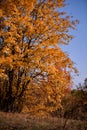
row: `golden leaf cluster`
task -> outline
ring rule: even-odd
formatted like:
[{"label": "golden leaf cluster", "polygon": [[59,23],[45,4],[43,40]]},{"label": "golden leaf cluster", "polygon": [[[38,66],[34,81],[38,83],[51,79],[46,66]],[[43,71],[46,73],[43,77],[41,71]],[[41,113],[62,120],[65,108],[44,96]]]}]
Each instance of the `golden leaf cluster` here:
[{"label": "golden leaf cluster", "polygon": [[46,110],[48,112],[57,109],[61,106],[61,100],[64,95],[64,91],[71,83],[71,73],[76,69],[72,66],[74,65],[68,55],[61,50],[59,46],[63,44],[68,44],[73,37],[68,33],[70,28],[74,27],[76,23],[72,23],[70,19],[66,17],[66,12],[59,12],[59,8],[65,6],[64,0],[9,0],[2,0],[0,3],[0,73],[1,77],[7,76],[6,79],[2,80],[2,89],[1,87],[2,93],[5,91],[7,97],[2,97],[2,101],[12,99],[12,101],[9,101],[11,105],[9,108],[13,110],[12,104],[17,105],[15,102],[19,102],[26,103],[28,106],[30,111]]}]

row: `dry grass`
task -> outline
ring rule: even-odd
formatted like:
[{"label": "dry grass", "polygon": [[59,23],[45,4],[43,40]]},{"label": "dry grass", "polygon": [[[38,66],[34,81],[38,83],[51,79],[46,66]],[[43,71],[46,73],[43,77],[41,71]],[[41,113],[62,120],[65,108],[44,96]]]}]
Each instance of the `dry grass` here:
[{"label": "dry grass", "polygon": [[0,112],[0,130],[87,130],[87,122],[80,121],[74,120],[65,119],[61,118],[43,117],[31,116],[28,114],[21,114],[15,113],[16,114],[11,113],[8,113]]}]

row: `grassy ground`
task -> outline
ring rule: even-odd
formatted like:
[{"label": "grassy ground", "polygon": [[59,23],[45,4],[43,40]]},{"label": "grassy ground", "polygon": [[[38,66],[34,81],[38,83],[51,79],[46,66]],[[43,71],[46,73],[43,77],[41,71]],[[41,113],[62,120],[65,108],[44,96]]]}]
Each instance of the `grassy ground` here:
[{"label": "grassy ground", "polygon": [[60,118],[44,117],[31,116],[28,114],[22,114],[14,113],[16,114],[10,113],[8,113],[0,112],[0,130],[87,130],[87,123],[85,120],[84,122],[79,120],[72,120]]}]

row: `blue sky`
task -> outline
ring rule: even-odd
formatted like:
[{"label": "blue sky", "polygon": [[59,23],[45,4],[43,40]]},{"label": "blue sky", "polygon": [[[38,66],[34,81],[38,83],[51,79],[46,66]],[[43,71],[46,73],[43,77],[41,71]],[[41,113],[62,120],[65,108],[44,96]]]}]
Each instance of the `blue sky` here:
[{"label": "blue sky", "polygon": [[87,78],[87,0],[66,0],[66,2],[68,5],[64,8],[62,9],[65,11],[70,15],[74,16],[74,18],[79,20],[80,22],[78,26],[77,24],[76,30],[71,31],[70,33],[76,37],[70,42],[70,45],[66,46],[64,46],[62,47],[65,52],[66,50],[69,54],[71,59],[75,62],[75,66],[78,68],[79,72],[79,76],[77,78],[75,75],[74,80],[74,84],[77,85],[79,83],[83,83],[84,79]]}]

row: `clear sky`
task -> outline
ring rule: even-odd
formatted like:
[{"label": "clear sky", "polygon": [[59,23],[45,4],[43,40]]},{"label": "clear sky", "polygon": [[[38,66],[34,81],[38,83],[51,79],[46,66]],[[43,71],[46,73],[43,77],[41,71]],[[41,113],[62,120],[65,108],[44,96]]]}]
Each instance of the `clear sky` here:
[{"label": "clear sky", "polygon": [[84,79],[87,78],[87,0],[66,0],[66,2],[68,5],[62,10],[66,10],[65,11],[69,13],[67,14],[74,16],[74,18],[79,20],[80,21],[79,25],[77,25],[76,29],[78,30],[74,30],[71,32],[69,32],[75,36],[75,37],[70,43],[70,45],[66,46],[64,46],[62,47],[65,52],[66,50],[69,54],[71,59],[75,62],[75,66],[77,67],[79,71],[79,75],[78,77],[74,77],[74,81],[75,85],[79,83],[83,83]]}]

